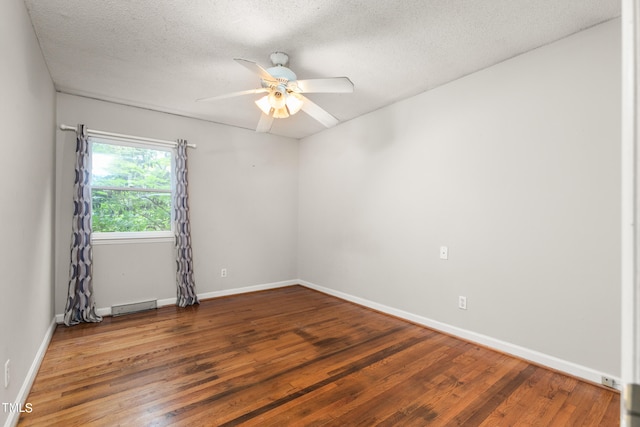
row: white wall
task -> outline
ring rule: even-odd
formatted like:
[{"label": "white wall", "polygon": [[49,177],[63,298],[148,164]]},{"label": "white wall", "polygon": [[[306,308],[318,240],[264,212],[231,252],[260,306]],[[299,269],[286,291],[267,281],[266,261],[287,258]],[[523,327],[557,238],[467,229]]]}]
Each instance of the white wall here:
[{"label": "white wall", "polygon": [[[620,264],[620,20],[614,20],[303,140],[300,147],[299,276],[314,284],[519,346],[611,375],[620,374]],[[459,294],[468,297],[468,311],[456,307]],[[440,245],[449,246],[449,261],[439,260]]]},{"label": "white wall", "polygon": [[[93,129],[170,140],[184,138],[198,147],[188,152],[190,207],[196,290],[200,294],[289,280],[296,278],[298,144],[295,140],[172,115],[64,94],[57,94],[58,122],[74,126],[81,122]],[[94,291],[98,308],[155,298],[162,299],[176,298],[174,243],[134,243],[132,244],[94,245]],[[67,292],[75,138],[75,132],[57,131],[57,229],[55,311],[59,314],[63,312]],[[228,278],[221,278],[219,270],[224,267],[228,269]]]},{"label": "white wall", "polygon": [[[11,381],[8,388],[4,388],[4,373],[0,374],[0,403],[15,402],[40,346],[48,332],[53,316],[53,267],[54,145],[55,91],[30,22],[24,3],[20,0],[0,1],[0,79],[3,83],[0,99],[0,123],[3,133],[0,161],[1,202],[0,207],[0,323],[0,365],[3,369],[6,359],[11,359]],[[0,426],[10,417],[0,406]]]}]

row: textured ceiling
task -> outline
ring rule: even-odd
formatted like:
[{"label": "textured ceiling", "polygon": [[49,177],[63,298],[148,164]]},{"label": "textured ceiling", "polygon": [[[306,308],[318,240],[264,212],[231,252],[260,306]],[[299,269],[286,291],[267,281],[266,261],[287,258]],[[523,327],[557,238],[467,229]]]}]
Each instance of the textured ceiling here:
[{"label": "textured ceiling", "polygon": [[[620,15],[620,0],[245,0],[25,0],[54,83],[58,91],[188,116],[254,130],[261,114],[253,102],[260,95],[251,95],[206,103],[194,101],[200,98],[260,87],[258,77],[236,63],[232,58],[245,58],[270,68],[269,53],[282,50],[290,55],[290,67],[300,79],[340,76],[348,76],[356,86],[353,94],[311,94],[307,96],[340,120],[345,121],[430,89]],[[271,133],[299,138],[321,131],[323,127],[301,111],[288,119],[276,119]]]}]

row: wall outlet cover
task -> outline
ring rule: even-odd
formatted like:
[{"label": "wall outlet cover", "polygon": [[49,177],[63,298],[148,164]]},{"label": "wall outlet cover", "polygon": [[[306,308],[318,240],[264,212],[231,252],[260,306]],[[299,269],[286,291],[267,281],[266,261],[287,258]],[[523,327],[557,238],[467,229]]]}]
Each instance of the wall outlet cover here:
[{"label": "wall outlet cover", "polygon": [[602,375],[601,380],[602,385],[613,388],[615,388],[615,382],[613,378],[605,376],[603,376]]}]

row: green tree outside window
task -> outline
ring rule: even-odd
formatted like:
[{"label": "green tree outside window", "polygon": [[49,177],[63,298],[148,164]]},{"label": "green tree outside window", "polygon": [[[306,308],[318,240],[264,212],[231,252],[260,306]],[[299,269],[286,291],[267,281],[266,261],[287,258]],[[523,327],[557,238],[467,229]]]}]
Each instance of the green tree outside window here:
[{"label": "green tree outside window", "polygon": [[134,232],[171,231],[172,151],[159,148],[150,148],[116,144],[101,138],[91,138],[92,160],[92,224],[94,232]]}]

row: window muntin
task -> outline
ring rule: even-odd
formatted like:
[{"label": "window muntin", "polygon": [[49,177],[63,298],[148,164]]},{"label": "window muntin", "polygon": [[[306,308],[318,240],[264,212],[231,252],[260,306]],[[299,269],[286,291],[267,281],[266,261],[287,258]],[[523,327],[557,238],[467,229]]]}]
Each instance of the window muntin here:
[{"label": "window muntin", "polygon": [[94,239],[166,237],[172,236],[172,203],[173,153],[170,148],[144,145],[129,141],[99,137],[90,137],[91,157],[92,223]]}]

